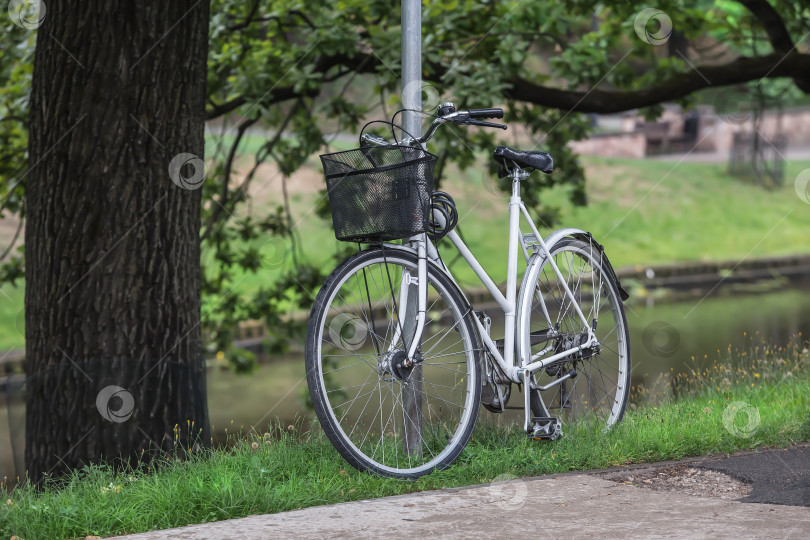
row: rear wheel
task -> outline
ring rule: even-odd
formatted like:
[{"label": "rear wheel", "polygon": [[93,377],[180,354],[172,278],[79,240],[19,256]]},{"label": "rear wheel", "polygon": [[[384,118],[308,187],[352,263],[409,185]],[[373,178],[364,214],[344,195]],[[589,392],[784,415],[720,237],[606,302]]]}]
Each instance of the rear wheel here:
[{"label": "rear wheel", "polygon": [[[528,329],[528,336],[524,336],[523,348],[529,348],[533,362],[587,342],[588,329],[579,317],[562,285],[563,279],[570,289],[588,323],[594,330],[598,344],[552,364],[534,374],[536,384],[545,386],[574,371],[577,375],[543,392],[536,391],[551,416],[559,418],[565,426],[607,428],[622,419],[629,395],[631,365],[627,323],[617,285],[604,267],[600,249],[591,243],[569,237],[551,247],[551,255],[563,276],[560,280],[547,258],[531,270],[528,278],[534,287],[533,297],[522,305],[520,328]],[[546,414],[539,399],[532,399],[532,410],[537,417]]]},{"label": "rear wheel", "polygon": [[[332,272],[318,294],[309,320],[306,348],[307,380],[315,411],[327,436],[341,455],[354,467],[385,476],[415,478],[452,464],[468,442],[476,422],[481,392],[480,347],[471,315],[455,285],[438,270],[428,265],[428,311],[415,367],[404,367],[409,343],[407,324],[398,317],[399,306],[402,302],[401,287],[416,289],[417,259],[413,253],[395,249],[373,249],[353,255]],[[413,320],[416,312],[409,309],[405,319]]]}]

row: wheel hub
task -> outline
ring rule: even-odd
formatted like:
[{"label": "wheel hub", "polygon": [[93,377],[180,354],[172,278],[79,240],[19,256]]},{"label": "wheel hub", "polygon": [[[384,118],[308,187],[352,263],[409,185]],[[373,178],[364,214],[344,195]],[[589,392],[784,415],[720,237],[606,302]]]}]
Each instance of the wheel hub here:
[{"label": "wheel hub", "polygon": [[377,362],[379,375],[384,379],[389,375],[394,379],[403,380],[408,380],[416,363],[409,360],[406,352],[402,349],[398,349],[393,351],[387,352],[381,355]]},{"label": "wheel hub", "polygon": [[[546,367],[546,372],[553,377],[567,372],[570,366],[576,369],[578,361],[587,359],[595,355],[599,355],[599,346],[598,344],[584,348],[557,362],[553,363]],[[589,336],[587,330],[580,333],[561,333],[556,339],[554,351],[555,354],[580,346],[588,342]]]}]

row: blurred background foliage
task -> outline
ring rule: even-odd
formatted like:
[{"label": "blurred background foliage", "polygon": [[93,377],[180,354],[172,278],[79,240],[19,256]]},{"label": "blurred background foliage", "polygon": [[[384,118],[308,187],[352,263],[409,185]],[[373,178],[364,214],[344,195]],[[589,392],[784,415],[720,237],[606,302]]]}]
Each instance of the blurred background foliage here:
[{"label": "blurred background foliage", "polygon": [[[387,118],[400,107],[400,3],[380,0],[212,0],[206,110],[198,112],[208,120],[206,153],[207,177],[203,187],[203,320],[209,351],[241,371],[249,371],[256,362],[252,354],[232,346],[239,322],[259,319],[275,333],[265,344],[270,353],[284,352],[290,340],[302,336],[302,318],[329,269],[357,247],[345,245],[323,246],[329,260],[312,261],[303,256],[297,225],[303,220],[320,220],[321,227],[331,227],[327,198],[321,195],[309,213],[293,218],[285,182],[319,153],[352,147],[361,125],[371,119]],[[547,225],[559,218],[556,208],[540,202],[543,190],[564,185],[572,202],[587,204],[584,170],[566,143],[588,137],[592,121],[585,113],[599,110],[590,93],[596,88],[620,94],[669,82],[674,86],[697,65],[723,66],[742,56],[753,57],[771,54],[777,49],[754,10],[764,3],[777,10],[786,31],[797,42],[810,31],[810,9],[804,1],[738,2],[729,0],[661,1],[656,5],[672,22],[673,34],[665,45],[653,46],[639,37],[634,27],[641,5],[623,1],[423,1],[423,98],[427,111],[446,99],[466,108],[504,106],[512,132],[555,156],[556,174],[538,176],[524,186],[524,199]],[[27,109],[36,31],[19,28],[3,17],[0,39],[0,218],[13,218],[24,226],[26,173],[37,164],[27,162]],[[465,170],[496,144],[495,132],[449,127],[429,149],[440,157],[439,178],[449,162]],[[251,186],[263,165],[271,163],[281,181],[283,204],[251,213]],[[741,90],[772,96],[771,103],[807,102],[807,96],[788,78],[741,84]],[[16,238],[2,256],[1,281],[21,284],[25,251]],[[245,292],[238,284],[247,276],[268,267],[277,270],[277,278]],[[517,92],[528,83],[573,96],[575,106],[562,107],[553,92]],[[687,107],[706,98],[707,93],[687,93],[677,100]],[[657,103],[644,109],[653,118],[663,110]]]}]

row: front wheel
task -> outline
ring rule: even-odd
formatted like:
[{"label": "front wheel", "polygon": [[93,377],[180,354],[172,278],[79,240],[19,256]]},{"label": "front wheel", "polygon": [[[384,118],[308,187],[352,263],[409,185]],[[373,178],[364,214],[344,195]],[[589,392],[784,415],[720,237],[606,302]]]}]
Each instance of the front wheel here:
[{"label": "front wheel", "polygon": [[[416,478],[437,469],[444,469],[454,462],[469,440],[477,419],[481,391],[480,346],[471,313],[455,286],[440,270],[428,265],[428,296],[426,322],[414,366],[404,366],[416,316],[417,258],[413,253],[400,249],[376,248],[353,255],[332,272],[318,294],[309,319],[306,346],[307,382],[316,414],[328,438],[343,457],[355,468],[389,477]],[[406,298],[407,310],[401,306]]]},{"label": "front wheel", "polygon": [[581,320],[563,286],[565,281],[598,341],[597,345],[556,362],[535,373],[535,383],[544,387],[574,371],[575,376],[533,396],[532,405],[533,413],[538,416],[549,414],[560,419],[564,426],[608,428],[622,419],[629,398],[631,362],[627,323],[617,285],[608,269],[600,248],[589,242],[567,237],[551,247],[551,257],[559,269],[562,279],[557,275],[547,257],[538,261],[529,271],[524,287],[533,287],[533,294],[524,300],[521,311],[520,327],[523,331],[522,349],[535,361],[575,347],[587,341],[588,329]]}]

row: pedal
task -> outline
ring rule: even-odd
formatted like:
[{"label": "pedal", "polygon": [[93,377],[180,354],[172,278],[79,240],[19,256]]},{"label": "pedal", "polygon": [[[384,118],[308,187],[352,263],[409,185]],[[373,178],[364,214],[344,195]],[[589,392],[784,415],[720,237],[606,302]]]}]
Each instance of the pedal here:
[{"label": "pedal", "polygon": [[554,417],[532,417],[533,426],[533,430],[528,436],[534,440],[556,440],[562,436],[562,425],[559,419]]}]

